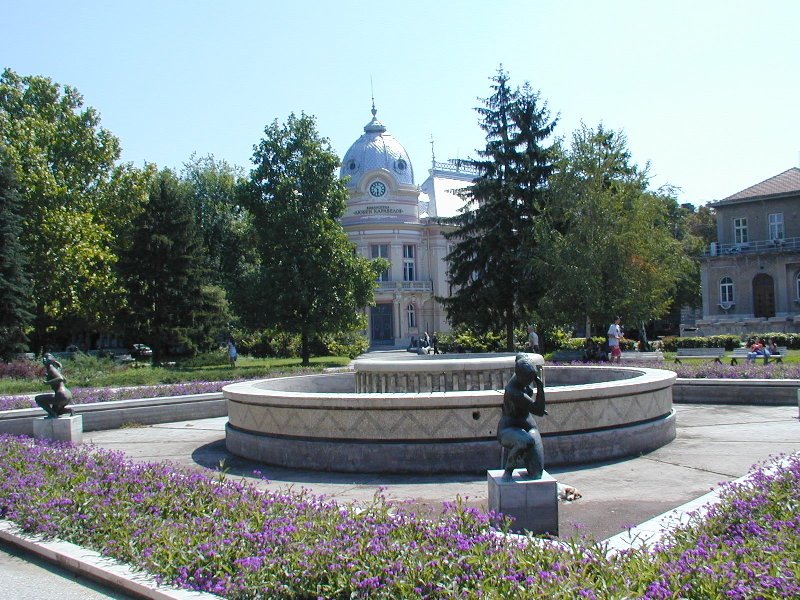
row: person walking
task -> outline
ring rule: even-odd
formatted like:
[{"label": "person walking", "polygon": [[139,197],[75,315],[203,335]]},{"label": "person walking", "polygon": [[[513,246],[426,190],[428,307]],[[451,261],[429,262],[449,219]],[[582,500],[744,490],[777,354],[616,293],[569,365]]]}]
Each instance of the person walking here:
[{"label": "person walking", "polygon": [[434,332],[431,341],[434,356],[440,354],[438,347],[438,336],[436,332]]},{"label": "person walking", "polygon": [[621,363],[621,354],[620,341],[622,337],[622,330],[620,325],[621,319],[618,315],[610,326],[607,333],[608,339],[608,344],[610,353],[609,362],[613,363],[614,362]]},{"label": "person walking", "polygon": [[236,347],[234,341],[231,339],[229,339],[227,344],[229,361],[231,367],[235,368],[238,355]]},{"label": "person walking", "polygon": [[527,340],[530,351],[537,353],[540,353],[539,340],[538,334],[535,331],[534,325],[529,325],[527,329],[528,336],[528,340]]}]

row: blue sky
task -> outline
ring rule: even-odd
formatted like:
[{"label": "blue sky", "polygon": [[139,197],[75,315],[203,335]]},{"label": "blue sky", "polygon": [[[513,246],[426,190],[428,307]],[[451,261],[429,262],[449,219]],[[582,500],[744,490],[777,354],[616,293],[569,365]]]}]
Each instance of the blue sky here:
[{"label": "blue sky", "polygon": [[653,187],[668,183],[680,188],[679,201],[700,204],[729,195],[800,164],[800,1],[561,1],[463,0],[459,2],[420,1],[230,1],[142,0],[135,2],[0,0],[3,21],[0,39],[0,65],[23,75],[43,75],[78,88],[87,103],[100,111],[103,125],[121,140],[124,160],[178,168],[194,153],[209,154],[249,169],[252,149],[269,123],[302,111],[316,116],[319,129],[341,157],[371,117],[371,83],[380,119],[409,152],[418,184],[425,178],[431,159],[431,137],[437,160],[471,156],[485,144],[474,108],[490,93],[489,80],[501,63],[516,85],[529,81],[560,119],[556,134],[567,139],[582,122],[624,131],[637,164],[650,162]]}]

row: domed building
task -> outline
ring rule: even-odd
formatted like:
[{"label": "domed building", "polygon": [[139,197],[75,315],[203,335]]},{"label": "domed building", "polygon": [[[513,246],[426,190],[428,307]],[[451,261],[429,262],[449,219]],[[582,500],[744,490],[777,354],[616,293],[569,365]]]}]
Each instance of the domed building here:
[{"label": "domed building", "polygon": [[380,275],[375,306],[369,308],[367,332],[371,346],[407,347],[412,339],[424,333],[445,332],[450,330],[445,311],[436,298],[450,295],[445,258],[449,251],[448,243],[443,234],[447,227],[439,224],[439,218],[454,216],[463,203],[456,191],[469,186],[477,173],[460,162],[437,163],[434,159],[427,178],[420,186],[415,184],[412,162],[405,149],[377,118],[377,112],[373,105],[371,121],[364,127],[364,133],[352,145],[343,158],[340,176],[347,179],[349,201],[341,223],[360,255],[370,258],[386,258],[392,265]]}]

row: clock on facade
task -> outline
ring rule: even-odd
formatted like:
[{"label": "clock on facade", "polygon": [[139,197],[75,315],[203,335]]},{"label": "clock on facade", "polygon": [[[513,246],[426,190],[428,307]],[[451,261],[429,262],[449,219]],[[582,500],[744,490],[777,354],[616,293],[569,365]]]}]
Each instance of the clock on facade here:
[{"label": "clock on facade", "polygon": [[375,181],[370,184],[369,190],[370,194],[374,197],[381,197],[385,195],[386,191],[386,187],[381,181]]}]

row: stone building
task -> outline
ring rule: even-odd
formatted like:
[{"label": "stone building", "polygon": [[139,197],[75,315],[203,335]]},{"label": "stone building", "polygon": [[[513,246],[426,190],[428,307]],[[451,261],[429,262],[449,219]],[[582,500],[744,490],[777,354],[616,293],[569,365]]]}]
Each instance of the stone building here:
[{"label": "stone building", "polygon": [[781,332],[800,332],[800,168],[795,167],[710,205],[717,213],[717,242],[712,243],[701,262],[701,279],[703,303],[702,318],[695,323],[699,335]]},{"label": "stone building", "polygon": [[406,347],[411,339],[425,332],[446,332],[450,330],[445,311],[436,298],[451,294],[447,282],[445,256],[450,252],[443,234],[447,227],[439,223],[439,218],[454,216],[463,203],[456,191],[470,186],[477,173],[458,161],[438,163],[433,160],[426,180],[420,185],[416,184],[411,160],[404,148],[377,118],[374,106],[371,120],[364,128],[364,132],[352,145],[343,158],[340,176],[348,179],[349,202],[340,222],[360,255],[370,258],[382,257],[390,261],[391,267],[380,276],[375,305],[367,310],[367,334],[371,345]]}]

